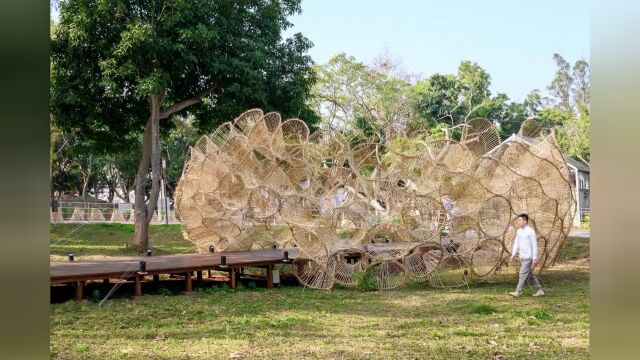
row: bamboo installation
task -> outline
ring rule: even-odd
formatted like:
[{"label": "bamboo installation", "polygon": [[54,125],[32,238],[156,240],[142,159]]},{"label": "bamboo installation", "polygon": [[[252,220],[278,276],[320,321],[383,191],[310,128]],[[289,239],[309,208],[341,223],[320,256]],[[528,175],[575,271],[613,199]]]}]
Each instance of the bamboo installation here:
[{"label": "bamboo installation", "polygon": [[391,289],[401,286],[407,278],[422,279],[437,287],[465,286],[472,278],[490,279],[498,274],[514,270],[506,261],[515,235],[513,223],[518,214],[527,213],[537,234],[540,259],[535,271],[539,273],[553,263],[570,229],[575,209],[569,171],[552,133],[544,132],[534,120],[526,121],[519,132],[502,143],[493,124],[485,119],[472,119],[465,124],[460,140],[428,140],[426,129],[408,135],[392,134],[383,143],[368,141],[351,144],[338,132],[321,130],[311,134],[305,123],[298,119],[282,120],[278,112],[264,114],[260,109],[252,109],[200,139],[191,150],[175,195],[176,205],[184,236],[205,253],[212,244],[217,251],[235,251],[273,247],[298,247],[299,255],[293,262],[294,275],[307,287],[327,289],[338,283],[345,286],[354,286],[359,273],[376,289]]}]

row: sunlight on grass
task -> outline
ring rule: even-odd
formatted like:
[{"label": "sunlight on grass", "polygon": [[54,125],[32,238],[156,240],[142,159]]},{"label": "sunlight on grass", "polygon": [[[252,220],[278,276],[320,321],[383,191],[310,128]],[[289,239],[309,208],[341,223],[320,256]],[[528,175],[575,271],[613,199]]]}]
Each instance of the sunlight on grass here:
[{"label": "sunlight on grass", "polygon": [[[312,290],[294,286],[281,286],[270,291],[254,283],[245,283],[237,289],[194,283],[194,295],[184,296],[181,288],[162,288],[137,300],[128,297],[114,298],[99,306],[91,301],[50,304],[50,329],[52,358],[67,359],[230,359],[324,359],[457,358],[486,359],[498,354],[506,358],[565,359],[589,358],[589,275],[588,258],[577,258],[588,249],[588,239],[566,240],[572,259],[561,260],[541,276],[548,294],[541,298],[530,297],[533,289],[525,289],[525,295],[515,300],[506,294],[515,287],[515,279],[507,276],[494,283],[472,283],[469,288],[435,289],[422,282],[412,282],[395,291],[362,291],[355,289],[336,288],[328,291]],[[74,249],[73,243],[96,256],[119,245],[130,233],[109,227],[88,230],[103,240],[80,236],[71,243],[62,244],[59,251]],[[190,245],[185,241],[168,238],[161,245],[173,252]],[[181,236],[178,228],[171,235]]]}]

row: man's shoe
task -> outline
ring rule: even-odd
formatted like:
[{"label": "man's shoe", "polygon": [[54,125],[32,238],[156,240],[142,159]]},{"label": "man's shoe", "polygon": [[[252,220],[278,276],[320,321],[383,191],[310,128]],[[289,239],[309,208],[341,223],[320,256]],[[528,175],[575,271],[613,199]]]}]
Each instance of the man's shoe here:
[{"label": "man's shoe", "polygon": [[512,297],[516,297],[514,298],[520,297],[521,293],[522,292],[513,291],[515,292],[510,292],[509,295],[511,295]]},{"label": "man's shoe", "polygon": [[545,294],[543,290],[544,289],[539,289],[535,294],[534,292],[533,296],[536,297],[544,296]]}]

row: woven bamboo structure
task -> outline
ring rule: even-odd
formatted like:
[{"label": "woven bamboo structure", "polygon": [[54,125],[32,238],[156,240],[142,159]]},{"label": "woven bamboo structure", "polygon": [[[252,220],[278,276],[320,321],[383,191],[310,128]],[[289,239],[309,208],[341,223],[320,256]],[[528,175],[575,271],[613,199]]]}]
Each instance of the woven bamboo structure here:
[{"label": "woven bamboo structure", "polygon": [[176,207],[185,238],[204,252],[212,245],[219,251],[236,251],[273,247],[296,247],[301,251],[293,263],[293,272],[303,285],[326,290],[336,284],[354,286],[359,273],[368,272],[364,278],[376,289],[391,289],[401,286],[407,278],[422,279],[437,287],[465,286],[472,278],[490,280],[498,274],[515,272],[506,262],[515,234],[514,221],[519,213],[529,213],[531,226],[537,231],[540,260],[535,270],[538,274],[553,263],[570,229],[575,208],[569,171],[552,133],[547,133],[533,120],[527,120],[518,133],[502,143],[493,124],[485,119],[473,119],[466,123],[460,141],[446,140],[428,141],[424,132],[407,135],[393,134],[385,143],[363,142],[353,146],[338,132],[321,131],[311,134],[305,123],[298,119],[282,120],[278,113],[265,113],[253,108],[200,139],[192,148],[176,191]]}]

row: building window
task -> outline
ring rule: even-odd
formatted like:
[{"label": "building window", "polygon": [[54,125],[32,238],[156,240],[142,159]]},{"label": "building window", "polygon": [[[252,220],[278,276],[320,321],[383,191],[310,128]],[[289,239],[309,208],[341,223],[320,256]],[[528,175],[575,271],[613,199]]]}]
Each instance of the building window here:
[{"label": "building window", "polygon": [[585,174],[584,176],[585,186],[584,188],[588,190],[590,186],[589,183],[589,174]]}]

